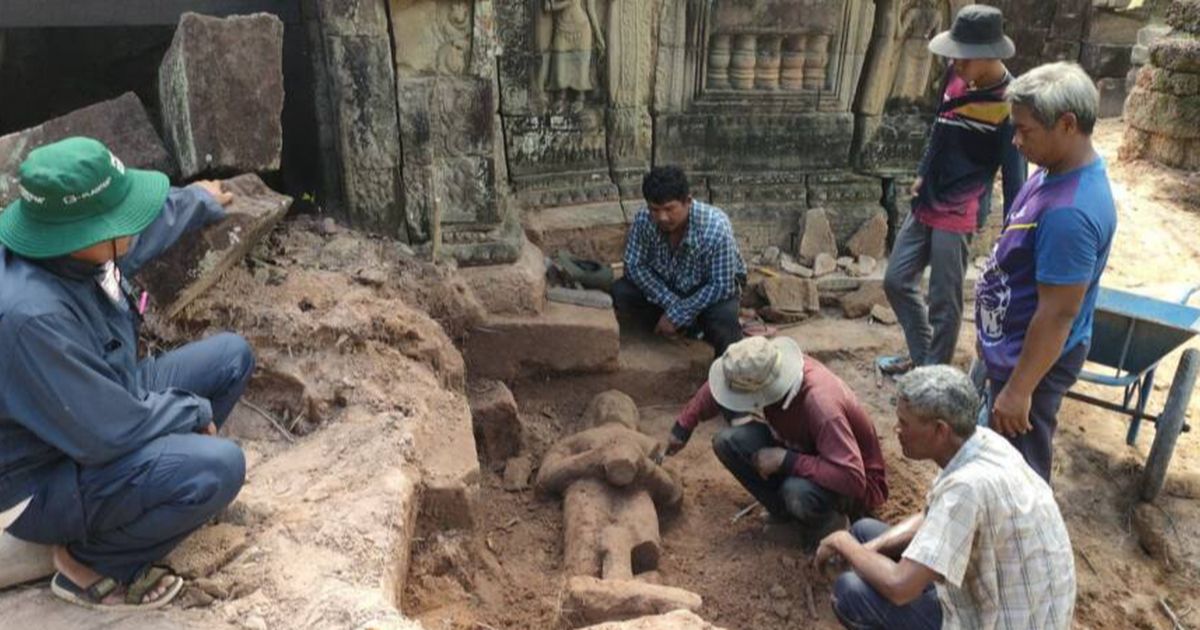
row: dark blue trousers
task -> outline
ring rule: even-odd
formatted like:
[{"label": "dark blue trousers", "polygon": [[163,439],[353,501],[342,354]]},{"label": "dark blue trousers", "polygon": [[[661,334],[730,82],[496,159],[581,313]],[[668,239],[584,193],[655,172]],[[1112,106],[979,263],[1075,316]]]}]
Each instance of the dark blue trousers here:
[{"label": "dark blue trousers", "polygon": [[[55,531],[52,502],[34,500],[8,531],[18,538],[65,545],[75,559],[103,575],[128,583],[141,570],[166,556],[176,545],[233,501],[244,482],[245,462],[240,446],[227,439],[192,433],[162,436],[115,460],[99,466],[78,466],[77,480],[85,517],[86,537],[74,540],[47,540],[47,533]],[[243,338],[226,332],[144,361],[139,366],[139,376],[148,391],[181,388],[210,400],[215,424],[221,427],[244,390],[256,364],[250,348]]]},{"label": "dark blue trousers", "polygon": [[752,464],[752,457],[759,449],[783,446],[774,439],[768,426],[760,422],[749,422],[739,426],[722,429],[713,437],[713,448],[718,459],[757,500],[775,517],[794,519],[806,533],[817,535],[824,532],[839,516],[843,501],[841,496],[806,479],[779,473],[767,479],[762,478]]},{"label": "dark blue trousers", "polygon": [[[702,332],[704,340],[714,348],[715,356],[720,357],[728,346],[742,339],[743,333],[739,320],[740,294],[715,304],[702,311],[690,328],[694,331]],[[652,330],[663,313],[663,309],[648,301],[641,289],[628,278],[621,278],[616,281],[611,290],[614,307],[620,317],[630,320],[637,326]]]},{"label": "dark blue trousers", "polygon": [[[931,583],[916,600],[904,606],[898,606],[889,601],[863,580],[852,570],[841,574],[834,584],[833,589],[832,603],[835,614],[844,627],[853,630],[938,630],[942,624],[942,610],[934,587]],[[862,544],[883,534],[889,528],[888,524],[872,519],[860,519],[851,528],[851,534]]]}]

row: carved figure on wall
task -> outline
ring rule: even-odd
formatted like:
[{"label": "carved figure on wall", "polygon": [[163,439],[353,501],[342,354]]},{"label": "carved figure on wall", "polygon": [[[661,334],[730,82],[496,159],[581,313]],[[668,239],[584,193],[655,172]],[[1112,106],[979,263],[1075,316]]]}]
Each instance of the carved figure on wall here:
[{"label": "carved figure on wall", "polygon": [[900,18],[899,31],[901,41],[900,56],[895,77],[889,97],[893,99],[898,98],[913,102],[922,100],[928,90],[932,64],[932,55],[928,49],[928,39],[942,28],[942,12],[936,0],[912,0],[904,8]]},{"label": "carved figure on wall", "polygon": [[593,52],[603,54],[606,47],[605,39],[598,20],[594,0],[540,0],[539,7],[540,11],[537,38],[542,58],[538,84],[538,89],[558,94],[561,101],[573,100],[580,107],[582,95],[593,90],[592,67]]}]

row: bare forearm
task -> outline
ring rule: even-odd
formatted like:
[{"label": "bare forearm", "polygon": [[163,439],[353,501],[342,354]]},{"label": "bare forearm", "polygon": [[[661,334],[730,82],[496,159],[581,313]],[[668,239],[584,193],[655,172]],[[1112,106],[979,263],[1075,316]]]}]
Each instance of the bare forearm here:
[{"label": "bare forearm", "polygon": [[837,550],[858,575],[881,595],[889,601],[898,606],[906,605],[918,597],[923,589],[925,584],[919,585],[914,577],[906,575],[903,566],[898,562],[860,544],[848,536],[839,540]]},{"label": "bare forearm", "polygon": [[1016,365],[1008,382],[1008,386],[1025,395],[1031,395],[1037,385],[1058,359],[1069,334],[1076,312],[1063,309],[1045,308],[1040,304],[1030,324],[1029,329]]},{"label": "bare forearm", "polygon": [[898,559],[911,542],[923,522],[923,515],[916,514],[895,525],[876,538],[866,543],[866,547],[892,559]]}]

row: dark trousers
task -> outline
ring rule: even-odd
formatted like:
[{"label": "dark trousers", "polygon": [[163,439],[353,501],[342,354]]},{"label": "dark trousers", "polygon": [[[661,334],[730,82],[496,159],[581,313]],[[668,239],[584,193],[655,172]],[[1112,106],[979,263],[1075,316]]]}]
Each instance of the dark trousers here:
[{"label": "dark trousers", "polygon": [[[942,611],[933,583],[929,585],[916,600],[904,606],[897,606],[885,598],[853,571],[848,571],[841,574],[833,585],[832,604],[835,614],[843,627],[853,630],[938,630],[942,624]],[[888,524],[872,519],[860,519],[851,527],[850,532],[861,543],[865,543],[883,534],[889,528]]]},{"label": "dark trousers", "polygon": [[[717,303],[702,311],[690,328],[702,333],[704,340],[714,348],[715,356],[720,357],[728,346],[742,339],[743,335],[739,320],[740,296],[735,296]],[[662,308],[648,301],[641,289],[628,278],[621,278],[615,282],[611,290],[614,307],[621,318],[628,320],[640,327],[652,330],[664,312]]]},{"label": "dark trousers", "polygon": [[[1052,469],[1053,449],[1052,441],[1057,427],[1057,414],[1066,393],[1076,381],[1088,354],[1089,344],[1082,343],[1061,357],[1037,385],[1032,396],[1030,410],[1030,423],[1033,427],[1029,432],[1008,438],[1037,474],[1049,483]],[[1008,381],[990,379],[987,410],[990,420],[991,402],[995,400]]]},{"label": "dark trousers", "polygon": [[[930,228],[910,214],[898,234],[884,278],[884,291],[904,332],[911,360],[915,366],[951,363],[957,342],[963,311],[963,283],[967,264],[969,236]],[[928,301],[921,295],[921,278],[927,265],[931,270]]]},{"label": "dark trousers", "polygon": [[784,446],[775,440],[768,426],[760,422],[753,421],[742,425],[721,430],[713,437],[713,449],[719,460],[750,493],[774,516],[794,518],[806,533],[819,536],[840,514],[839,506],[844,502],[839,495],[804,478],[793,476],[784,472],[763,480],[752,464],[753,454],[764,448]]},{"label": "dark trousers", "polygon": [[[244,482],[245,462],[241,448],[229,439],[191,433],[162,436],[115,460],[99,466],[78,466],[78,485],[85,518],[86,534],[84,540],[47,540],[46,532],[54,530],[55,511],[46,508],[54,502],[33,500],[9,530],[17,538],[64,545],[75,559],[103,575],[128,583],[141,570],[166,556],[176,545],[233,501]],[[150,392],[179,387],[211,401],[214,423],[220,428],[243,391],[256,365],[250,347],[239,335],[220,334],[142,362],[139,366],[139,377]]]}]

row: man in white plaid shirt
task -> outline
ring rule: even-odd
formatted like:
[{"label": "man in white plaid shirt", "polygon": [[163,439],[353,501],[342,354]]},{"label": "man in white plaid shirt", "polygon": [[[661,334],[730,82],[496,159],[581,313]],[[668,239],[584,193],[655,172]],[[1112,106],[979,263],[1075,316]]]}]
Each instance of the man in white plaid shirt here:
[{"label": "man in white plaid shirt", "polygon": [[636,214],[629,232],[624,260],[625,276],[613,285],[612,296],[618,315],[665,336],[700,332],[719,358],[729,345],[743,338],[738,318],[740,302],[740,286],[746,279],[746,270],[729,219],[722,210],[692,199],[685,173],[677,165],[653,168],[643,179],[643,194],[648,206]]},{"label": "man in white plaid shirt", "polygon": [[942,469],[929,493],[927,511],[891,528],[868,518],[823,540],[814,560],[819,567],[839,556],[852,568],[837,579],[833,593],[834,612],[845,627],[855,629],[1029,629],[1050,630],[1071,628],[1076,590],[1073,554],[1066,528],[1049,486],[1032,470],[1008,440],[986,428],[974,426],[980,399],[968,377],[950,366],[920,367],[898,381],[897,432],[906,458],[936,461]]}]

